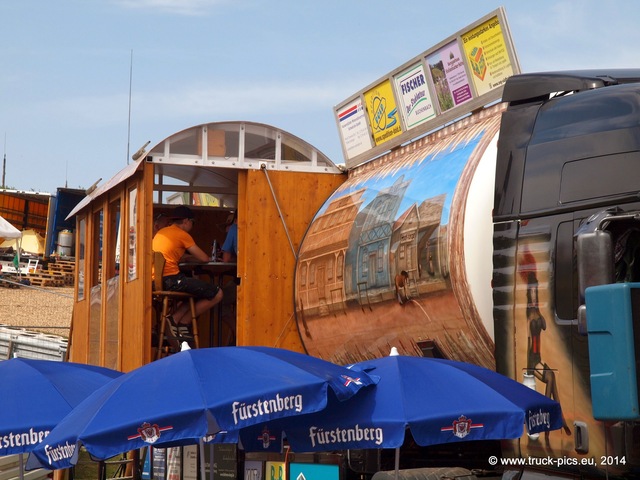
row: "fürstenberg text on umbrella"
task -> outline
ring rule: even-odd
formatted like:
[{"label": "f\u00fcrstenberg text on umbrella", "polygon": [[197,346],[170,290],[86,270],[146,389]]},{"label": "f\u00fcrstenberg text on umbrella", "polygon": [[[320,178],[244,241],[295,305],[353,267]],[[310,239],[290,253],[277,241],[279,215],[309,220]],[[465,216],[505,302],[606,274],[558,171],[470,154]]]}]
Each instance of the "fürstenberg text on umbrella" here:
[{"label": "f\u00fcrstenberg text on umbrella", "polygon": [[65,445],[59,445],[53,448],[46,444],[44,448],[48,459],[49,465],[53,462],[58,462],[64,459],[72,458],[74,454],[76,449],[76,445],[65,441]]},{"label": "f\u00fcrstenberg text on umbrella", "polygon": [[243,402],[233,402],[232,407],[232,413],[235,425],[241,420],[246,421],[253,417],[257,417],[287,410],[294,410],[297,412],[301,412],[303,408],[302,394],[284,397],[280,397],[277,393],[275,398],[267,400],[259,400],[251,404],[247,404]]},{"label": "f\u00fcrstenberg text on umbrella", "polygon": [[35,445],[41,442],[49,434],[49,430],[41,431],[35,431],[31,427],[28,432],[16,433],[11,432],[3,436],[0,436],[0,451],[4,448],[10,448],[22,446]]},{"label": "f\u00fcrstenberg text on umbrella", "polygon": [[309,428],[309,437],[313,448],[318,444],[322,445],[367,441],[374,441],[376,445],[382,445],[384,440],[383,429],[379,427],[375,428],[371,427],[367,427],[363,428],[356,424],[353,428],[337,428],[330,430],[325,430],[320,427],[313,426]]}]

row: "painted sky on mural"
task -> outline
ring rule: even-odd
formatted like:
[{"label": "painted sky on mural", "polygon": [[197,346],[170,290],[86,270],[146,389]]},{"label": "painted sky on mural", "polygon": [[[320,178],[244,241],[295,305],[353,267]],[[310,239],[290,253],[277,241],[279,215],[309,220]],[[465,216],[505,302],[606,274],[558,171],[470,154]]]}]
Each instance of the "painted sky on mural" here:
[{"label": "painted sky on mural", "polygon": [[154,145],[175,132],[201,123],[236,120],[265,123],[281,128],[313,144],[336,163],[344,162],[332,107],[385,74],[502,5],[505,9],[522,71],[626,67],[637,67],[637,46],[640,42],[640,2],[632,0],[602,2],[563,0],[480,2],[473,0],[438,2],[408,0],[396,5],[378,0],[344,2],[336,0],[317,2],[232,0],[67,0],[63,2],[24,0],[0,3],[3,43],[0,53],[0,139],[6,159],[5,184],[11,188],[54,193],[58,187],[86,188],[102,177],[104,183],[127,164],[127,158],[148,140]]},{"label": "painted sky on mural", "polygon": [[320,210],[319,214],[324,212],[335,199],[365,188],[360,210],[364,209],[382,191],[387,189],[400,179],[409,182],[399,207],[396,218],[401,216],[413,205],[419,206],[423,201],[437,196],[441,194],[446,194],[442,212],[441,224],[448,224],[453,194],[465,166],[471,154],[478,144],[482,136],[482,132],[474,138],[467,142],[455,144],[444,151],[429,155],[411,165],[407,165],[391,174],[385,174],[377,175],[362,182],[350,181],[344,184],[328,199]]}]

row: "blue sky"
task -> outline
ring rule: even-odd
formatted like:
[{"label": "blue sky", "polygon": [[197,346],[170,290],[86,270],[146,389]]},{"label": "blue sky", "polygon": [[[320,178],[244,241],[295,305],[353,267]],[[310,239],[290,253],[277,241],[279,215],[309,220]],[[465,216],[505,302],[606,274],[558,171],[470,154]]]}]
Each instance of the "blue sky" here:
[{"label": "blue sky", "polygon": [[406,0],[397,3],[375,0],[274,1],[238,0],[22,0],[0,2],[2,46],[0,53],[0,145],[6,156],[6,185],[11,188],[55,193],[57,187],[86,188],[100,178],[106,181],[127,164],[127,157],[149,140],[153,146],[171,134],[202,123],[232,120],[245,120],[270,124],[305,139],[337,163],[344,162],[333,114],[333,107],[375,80],[492,11],[504,5],[522,72],[586,68],[639,68],[640,3],[635,0],[615,1],[570,0],[527,2],[521,0],[428,2],[424,0]]}]

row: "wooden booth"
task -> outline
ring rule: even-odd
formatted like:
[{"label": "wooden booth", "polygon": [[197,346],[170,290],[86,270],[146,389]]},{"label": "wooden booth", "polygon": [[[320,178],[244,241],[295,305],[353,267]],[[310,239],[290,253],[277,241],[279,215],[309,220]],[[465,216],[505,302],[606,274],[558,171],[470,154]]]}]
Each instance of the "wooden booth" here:
[{"label": "wooden booth", "polygon": [[216,280],[224,283],[225,299],[214,312],[201,315],[197,320],[201,347],[230,345],[265,345],[303,351],[294,316],[294,274],[299,244],[314,216],[333,191],[346,180],[346,174],[315,148],[297,137],[271,126],[246,122],[226,122],[200,125],[175,133],[147,151],[141,150],[134,155],[134,161],[108,181],[85,197],[69,215],[76,217],[76,282],[69,350],[69,360],[129,371],[153,360],[157,351],[152,336],[156,316],[152,304],[152,241],[154,220],[159,213],[168,213],[178,204],[187,204],[195,213],[195,225],[191,233],[198,245],[208,253],[215,239],[221,245],[226,236],[225,227],[230,214],[237,213],[239,258],[235,270]]}]

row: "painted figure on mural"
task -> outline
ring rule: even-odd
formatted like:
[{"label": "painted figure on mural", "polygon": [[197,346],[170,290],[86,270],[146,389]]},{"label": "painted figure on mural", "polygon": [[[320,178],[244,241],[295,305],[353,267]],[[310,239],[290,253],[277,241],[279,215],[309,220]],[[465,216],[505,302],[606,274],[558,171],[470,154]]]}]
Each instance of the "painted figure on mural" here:
[{"label": "painted figure on mural", "polygon": [[[547,323],[539,308],[537,268],[536,260],[528,249],[525,249],[520,261],[520,274],[527,286],[527,307],[526,307],[528,330],[527,367],[526,374],[542,382],[545,386],[545,396],[560,402],[555,370],[542,360],[541,345],[541,333],[547,329]],[[571,431],[563,415],[563,429],[567,435],[571,435]],[[545,437],[548,444],[549,441],[549,432],[545,432]]]},{"label": "painted figure on mural", "polygon": [[407,290],[409,278],[408,273],[403,270],[399,273],[395,275],[395,289],[396,297],[400,305],[402,305],[410,299]]}]

